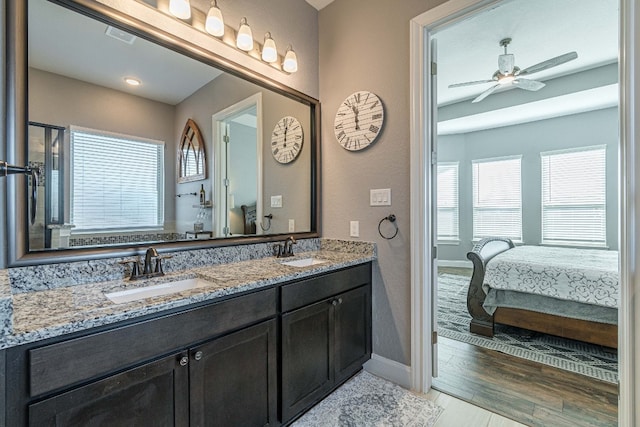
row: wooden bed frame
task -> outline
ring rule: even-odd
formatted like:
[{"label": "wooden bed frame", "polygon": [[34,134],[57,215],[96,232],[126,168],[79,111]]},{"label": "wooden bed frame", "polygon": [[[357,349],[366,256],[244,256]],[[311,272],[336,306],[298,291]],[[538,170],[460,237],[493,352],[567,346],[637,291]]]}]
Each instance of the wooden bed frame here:
[{"label": "wooden bed frame", "polygon": [[486,295],[482,289],[487,263],[495,256],[516,246],[510,239],[502,238],[486,238],[478,242],[466,256],[473,264],[473,272],[467,296],[467,306],[472,319],[470,323],[470,331],[480,335],[492,337],[494,333],[494,323],[502,324],[600,345],[617,349],[618,341],[617,325],[574,319],[526,310],[500,307],[491,316],[484,310],[483,305]]}]

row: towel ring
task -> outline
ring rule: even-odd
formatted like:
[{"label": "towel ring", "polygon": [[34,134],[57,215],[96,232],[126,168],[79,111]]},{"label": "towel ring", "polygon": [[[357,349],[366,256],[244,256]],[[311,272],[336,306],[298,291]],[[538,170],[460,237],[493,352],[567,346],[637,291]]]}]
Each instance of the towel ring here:
[{"label": "towel ring", "polygon": [[[390,240],[396,237],[398,233],[399,229],[397,224],[396,221],[396,217],[394,214],[390,214],[390,215],[381,219],[378,225],[378,231],[381,237],[385,239]],[[389,237],[384,235],[381,230],[381,226],[384,221],[388,221],[393,224],[394,224],[395,228],[395,233],[391,236]]]}]

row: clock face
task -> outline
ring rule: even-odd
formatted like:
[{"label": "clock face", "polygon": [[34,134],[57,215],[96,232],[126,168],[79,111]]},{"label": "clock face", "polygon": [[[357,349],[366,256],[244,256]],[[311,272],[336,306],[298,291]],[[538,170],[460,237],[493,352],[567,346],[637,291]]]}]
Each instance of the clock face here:
[{"label": "clock face", "polygon": [[291,116],[286,116],[279,120],[273,130],[271,141],[271,149],[274,159],[280,163],[286,164],[294,160],[301,151],[303,142],[303,131],[300,122],[295,118]]},{"label": "clock face", "polygon": [[338,109],[335,117],[334,126],[335,135],[339,143],[346,149],[352,151],[360,150],[365,148],[375,141],[381,130],[384,118],[384,111],[383,106],[379,98],[373,93],[366,91],[358,91],[347,97]]}]

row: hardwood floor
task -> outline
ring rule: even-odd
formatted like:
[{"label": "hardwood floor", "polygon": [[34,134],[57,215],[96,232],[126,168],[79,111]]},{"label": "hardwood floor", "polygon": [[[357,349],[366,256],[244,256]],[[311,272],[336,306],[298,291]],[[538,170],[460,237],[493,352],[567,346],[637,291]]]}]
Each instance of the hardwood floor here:
[{"label": "hardwood floor", "polygon": [[[434,389],[461,399],[530,426],[617,426],[617,386],[573,373],[449,339],[439,336],[438,376],[433,383]],[[436,424],[440,426],[486,425],[492,426],[495,424],[483,424],[455,422],[451,424]]]}]

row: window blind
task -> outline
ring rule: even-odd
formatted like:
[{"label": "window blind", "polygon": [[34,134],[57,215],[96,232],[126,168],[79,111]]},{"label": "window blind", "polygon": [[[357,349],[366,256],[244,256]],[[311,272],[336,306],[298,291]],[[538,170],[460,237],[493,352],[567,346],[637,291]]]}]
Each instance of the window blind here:
[{"label": "window blind", "polygon": [[541,153],[542,181],[542,242],[549,244],[568,244],[578,246],[604,246],[606,242],[606,146],[596,146],[577,149]]},{"label": "window blind", "polygon": [[476,160],[472,161],[473,211],[473,239],[480,239],[484,237],[497,236],[507,237],[517,241],[522,241],[522,209],[521,186],[521,156],[504,158]]},{"label": "window blind", "polygon": [[71,167],[72,171],[71,220],[75,226],[74,230],[109,229],[130,229],[162,226],[164,221],[164,143],[143,139],[71,127]]},{"label": "window blind", "polygon": [[459,167],[458,162],[443,162],[437,164],[437,240],[459,240],[459,208],[458,204],[459,196],[459,180],[458,175]]}]

